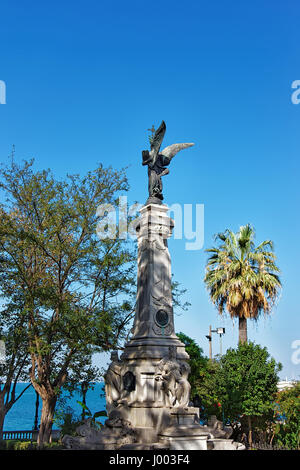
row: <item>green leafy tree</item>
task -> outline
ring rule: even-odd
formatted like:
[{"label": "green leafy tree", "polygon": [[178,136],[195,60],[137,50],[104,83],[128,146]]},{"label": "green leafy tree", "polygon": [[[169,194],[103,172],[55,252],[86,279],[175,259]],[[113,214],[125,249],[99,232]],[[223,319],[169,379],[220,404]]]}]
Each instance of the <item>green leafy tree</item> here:
[{"label": "green leafy tree", "polygon": [[54,418],[54,422],[60,430],[61,439],[65,434],[75,436],[77,427],[82,424],[82,419],[75,412],[73,408],[69,406],[61,400],[55,410]]},{"label": "green leafy tree", "polygon": [[191,371],[188,379],[191,386],[191,400],[200,405],[200,412],[201,418],[206,419],[211,415],[221,416],[219,404],[219,398],[217,392],[216,383],[219,366],[218,361],[212,361],[203,355],[203,349],[192,339],[183,333],[177,333],[178,338],[185,344],[185,348],[190,357],[189,362],[191,369]]},{"label": "green leafy tree", "polygon": [[199,389],[203,380],[203,378],[206,372],[207,364],[207,358],[203,356],[203,351],[201,347],[192,339],[183,333],[181,332],[176,334],[182,343],[184,343],[186,351],[190,357],[189,361],[189,365],[191,369],[189,377],[189,382],[191,386],[191,399],[192,399],[199,394]]},{"label": "green leafy tree", "polygon": [[277,392],[278,374],[282,367],[280,363],[276,363],[274,359],[270,357],[267,349],[250,342],[248,343],[240,343],[237,349],[229,349],[226,353],[220,360],[216,383],[217,393],[225,416],[230,419],[232,423],[240,422],[248,435],[248,440],[251,445],[252,439],[253,424],[260,422],[267,422],[271,420],[274,412],[274,407],[273,403]]},{"label": "green leafy tree", "polygon": [[212,415],[216,415],[218,419],[223,419],[222,410],[220,403],[220,400],[217,388],[217,380],[219,368],[219,361],[215,360],[211,360],[207,359],[206,366],[203,372],[202,380],[198,382],[197,387],[197,394],[199,395],[203,408],[202,414],[204,419],[206,419]]},{"label": "green leafy tree", "polygon": [[89,390],[94,390],[95,385],[103,376],[102,370],[93,364],[93,359],[92,355],[83,357],[81,362],[78,361],[69,372],[67,381],[63,387],[64,394],[59,397],[58,402],[58,407],[63,408],[70,399],[77,393],[80,397],[80,403],[82,404],[81,421],[83,423],[86,417],[87,395]]},{"label": "green leafy tree", "polygon": [[183,299],[187,291],[179,282],[173,279],[173,273],[172,275],[171,287],[172,291],[172,298],[174,310],[174,314],[181,315],[177,312],[181,310],[183,311],[187,311],[191,304],[187,301]]},{"label": "green leafy tree", "polygon": [[278,295],[281,285],[278,275],[279,270],[275,263],[275,257],[272,240],[265,240],[256,247],[254,243],[255,230],[249,225],[241,226],[237,234],[228,229],[224,233],[220,233],[215,237],[219,245],[205,251],[210,253],[206,268],[205,283],[212,301],[217,307],[221,316],[226,309],[232,318],[239,318],[239,341],[247,342],[247,319],[258,319],[261,313],[269,314]]},{"label": "green leafy tree", "polygon": [[4,300],[9,303],[13,296],[22,307],[22,317],[26,323],[27,344],[31,362],[30,375],[31,383],[42,399],[42,409],[38,440],[39,447],[50,440],[54,411],[58,396],[73,368],[94,352],[116,348],[124,337],[133,312],[132,297],[135,280],[135,258],[131,243],[119,238],[98,238],[96,234],[97,224],[102,216],[98,216],[97,209],[102,203],[118,209],[117,195],[129,189],[125,173],[100,166],[83,177],[71,174],[64,180],[57,180],[49,170],[33,171],[33,161],[18,165],[13,161],[0,172],[0,187],[7,198],[1,206],[0,258],[2,262],[2,272],[6,274],[0,282],[5,283]]},{"label": "green leafy tree", "polygon": [[300,382],[298,382],[290,389],[278,392],[275,404],[275,417],[278,420],[274,427],[274,444],[280,447],[293,450],[300,450]]}]

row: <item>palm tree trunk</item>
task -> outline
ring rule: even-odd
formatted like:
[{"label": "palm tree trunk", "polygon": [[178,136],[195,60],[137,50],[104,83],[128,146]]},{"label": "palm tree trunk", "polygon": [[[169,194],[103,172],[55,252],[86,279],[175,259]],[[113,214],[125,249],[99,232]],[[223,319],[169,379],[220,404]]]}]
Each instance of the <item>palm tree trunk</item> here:
[{"label": "palm tree trunk", "polygon": [[246,343],[247,341],[247,319],[243,317],[239,317],[239,342],[242,343]]}]

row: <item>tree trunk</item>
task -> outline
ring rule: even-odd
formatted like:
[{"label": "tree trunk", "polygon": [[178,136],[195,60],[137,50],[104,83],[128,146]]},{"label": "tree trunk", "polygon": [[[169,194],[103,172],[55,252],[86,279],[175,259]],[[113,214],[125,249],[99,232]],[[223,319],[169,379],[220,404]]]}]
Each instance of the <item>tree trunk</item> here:
[{"label": "tree trunk", "polygon": [[248,416],[248,442],[251,449],[252,447],[252,425],[251,418],[252,417]]},{"label": "tree trunk", "polygon": [[246,343],[247,341],[247,319],[243,317],[239,317],[239,342],[242,343]]},{"label": "tree trunk", "polygon": [[43,399],[43,403],[42,408],[40,425],[38,437],[37,441],[38,447],[42,447],[44,443],[49,443],[51,440],[51,434],[53,422],[53,419],[57,397],[57,396]]},{"label": "tree trunk", "polygon": [[3,438],[3,431],[4,421],[6,414],[4,410],[0,410],[0,442]]},{"label": "tree trunk", "polygon": [[39,395],[37,391],[35,391],[36,395],[35,411],[35,415],[34,422],[33,430],[37,431],[38,429],[38,421],[39,405]]}]

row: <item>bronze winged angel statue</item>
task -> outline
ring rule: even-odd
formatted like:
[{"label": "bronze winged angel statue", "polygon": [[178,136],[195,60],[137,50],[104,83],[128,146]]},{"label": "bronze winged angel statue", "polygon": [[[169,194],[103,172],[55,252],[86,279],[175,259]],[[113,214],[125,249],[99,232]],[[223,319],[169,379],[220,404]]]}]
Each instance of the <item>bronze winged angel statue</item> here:
[{"label": "bronze winged angel statue", "polygon": [[162,182],[161,177],[168,174],[169,170],[167,167],[170,163],[172,159],[179,151],[194,145],[193,143],[176,143],[164,148],[160,153],[160,149],[166,130],[166,125],[163,120],[159,127],[155,132],[154,136],[151,141],[151,147],[150,152],[147,150],[142,151],[142,165],[148,165],[148,183],[149,197],[146,204],[152,203],[157,204],[161,204],[163,199],[162,188]]}]

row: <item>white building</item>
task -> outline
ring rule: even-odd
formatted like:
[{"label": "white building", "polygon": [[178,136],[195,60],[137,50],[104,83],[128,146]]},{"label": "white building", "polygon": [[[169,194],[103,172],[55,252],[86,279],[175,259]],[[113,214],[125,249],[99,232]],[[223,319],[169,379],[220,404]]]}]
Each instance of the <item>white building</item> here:
[{"label": "white building", "polygon": [[296,383],[296,381],[290,381],[286,379],[287,380],[279,381],[277,384],[278,391],[281,391],[289,389],[293,387]]}]

